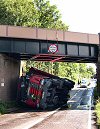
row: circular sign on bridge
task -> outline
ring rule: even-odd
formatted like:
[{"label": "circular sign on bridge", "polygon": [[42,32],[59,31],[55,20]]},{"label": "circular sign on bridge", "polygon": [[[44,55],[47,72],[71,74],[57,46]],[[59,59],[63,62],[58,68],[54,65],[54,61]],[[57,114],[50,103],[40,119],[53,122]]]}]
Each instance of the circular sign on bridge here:
[{"label": "circular sign on bridge", "polygon": [[48,49],[48,52],[55,53],[58,51],[58,46],[55,44],[51,44]]}]

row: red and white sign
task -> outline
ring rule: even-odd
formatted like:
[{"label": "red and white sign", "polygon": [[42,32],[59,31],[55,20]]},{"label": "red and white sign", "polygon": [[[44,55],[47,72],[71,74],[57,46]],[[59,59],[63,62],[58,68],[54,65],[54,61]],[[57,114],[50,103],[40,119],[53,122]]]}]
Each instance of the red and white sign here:
[{"label": "red and white sign", "polygon": [[51,44],[48,49],[48,52],[55,53],[58,51],[58,46],[55,44]]}]

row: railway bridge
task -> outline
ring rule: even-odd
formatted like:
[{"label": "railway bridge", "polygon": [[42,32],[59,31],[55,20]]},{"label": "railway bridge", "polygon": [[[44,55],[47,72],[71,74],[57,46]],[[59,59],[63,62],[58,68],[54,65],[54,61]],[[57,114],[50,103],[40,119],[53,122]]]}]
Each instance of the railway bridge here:
[{"label": "railway bridge", "polygon": [[98,76],[98,83],[100,83],[100,64],[99,43],[99,34],[95,34],[81,33],[65,31],[55,30],[36,28],[30,28],[26,27],[14,26],[0,25],[0,100],[8,100],[15,99],[16,97],[17,83],[19,75],[20,69],[20,64],[21,60],[26,60],[31,59],[34,61],[49,61],[53,62],[57,61],[62,62],[73,62],[96,63],[98,67],[97,66]]}]

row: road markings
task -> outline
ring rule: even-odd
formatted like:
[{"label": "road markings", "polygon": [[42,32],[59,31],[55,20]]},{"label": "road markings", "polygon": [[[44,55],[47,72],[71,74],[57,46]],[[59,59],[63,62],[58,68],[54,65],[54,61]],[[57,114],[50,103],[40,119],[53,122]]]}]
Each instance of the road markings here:
[{"label": "road markings", "polygon": [[74,94],[75,95],[71,97],[68,101],[70,101],[77,95],[80,90],[79,90]]},{"label": "road markings", "polygon": [[33,119],[29,121],[18,126],[12,129],[29,129],[38,124],[42,122],[47,119],[47,118],[51,116],[57,112],[59,112],[57,111],[61,109],[59,108],[55,110],[47,113],[46,115],[42,116],[41,117],[37,119]]}]

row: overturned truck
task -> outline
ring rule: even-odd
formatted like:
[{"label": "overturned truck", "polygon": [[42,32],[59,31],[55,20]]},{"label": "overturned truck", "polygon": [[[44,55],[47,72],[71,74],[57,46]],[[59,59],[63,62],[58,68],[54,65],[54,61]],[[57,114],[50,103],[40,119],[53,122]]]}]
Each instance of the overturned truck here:
[{"label": "overturned truck", "polygon": [[30,106],[34,108],[49,109],[59,107],[65,104],[67,104],[67,102],[69,98],[69,91],[73,88],[75,83],[72,81],[68,79],[62,78],[59,77],[42,71],[32,67],[32,68],[29,69],[29,73],[28,71],[25,76],[21,76],[19,80],[18,88],[17,99],[18,101],[23,102]]}]

